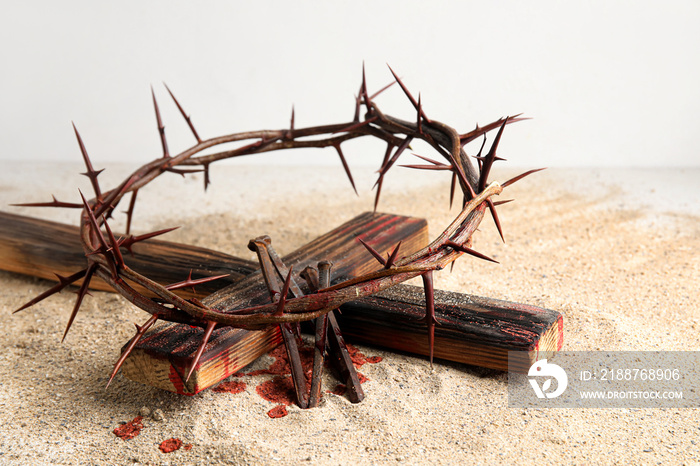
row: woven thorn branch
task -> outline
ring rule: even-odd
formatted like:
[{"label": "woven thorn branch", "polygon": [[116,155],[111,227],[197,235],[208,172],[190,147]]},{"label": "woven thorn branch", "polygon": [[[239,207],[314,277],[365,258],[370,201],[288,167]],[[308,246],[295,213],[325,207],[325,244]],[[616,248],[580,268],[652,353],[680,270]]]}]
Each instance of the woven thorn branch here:
[{"label": "woven thorn branch", "polygon": [[[107,385],[111,382],[128,355],[148,329],[158,320],[184,323],[206,329],[199,350],[190,370],[191,374],[214,329],[227,326],[252,330],[279,324],[289,353],[295,323],[316,319],[318,340],[336,332],[326,332],[334,323],[331,311],[349,301],[368,296],[417,276],[422,276],[426,300],[426,321],[432,362],[436,320],[433,296],[433,274],[466,253],[481,259],[494,260],[470,248],[472,236],[488,209],[502,238],[503,234],[496,208],[501,203],[492,199],[506,187],[537,170],[530,170],[503,183],[487,182],[494,161],[501,160],[496,154],[505,126],[524,119],[519,115],[504,118],[462,134],[449,126],[426,116],[420,97],[417,101],[390,67],[394,81],[370,96],[368,91],[363,67],[361,84],[355,103],[353,120],[342,123],[302,128],[295,128],[293,109],[289,128],[236,133],[207,139],[200,138],[191,119],[169,88],[164,86],[196,139],[193,146],[175,155],[170,154],[155,92],[151,89],[162,152],[160,157],[140,167],[115,188],[104,191],[97,179],[102,170],[95,170],[78,130],[74,129],[94,196],[88,200],[81,191],[79,203],[61,202],[54,197],[50,202],[17,205],[80,209],[80,237],[87,263],[85,268],[67,277],[57,276],[60,282],[14,311],[21,311],[83,279],[64,334],[65,338],[80,308],[92,278],[97,275],[130,302],[150,314],[117,362]],[[179,297],[175,290],[221,277],[194,280],[190,277],[176,284],[160,284],[130,269],[124,262],[122,249],[130,251],[135,243],[167,232],[171,229],[135,236],[130,233],[138,191],[165,172],[185,175],[203,171],[205,191],[210,182],[209,168],[212,163],[241,156],[302,147],[334,148],[355,191],[355,184],[341,146],[346,141],[365,136],[381,139],[387,144],[378,175],[374,208],[376,212],[385,176],[414,140],[422,140],[429,144],[445,162],[414,154],[427,164],[402,165],[412,169],[449,171],[452,175],[450,201],[452,205],[458,185],[463,195],[462,208],[454,220],[425,248],[409,256],[399,258],[400,244],[384,257],[367,242],[359,240],[380,264],[376,271],[331,285],[329,263],[319,264],[319,270],[306,270],[295,276],[291,268],[286,269],[265,239],[254,239],[249,246],[257,252],[270,294],[270,302],[251,306],[228,300],[225,293],[216,293],[203,301]],[[415,121],[406,121],[383,113],[374,100],[393,84],[397,83],[416,111]],[[115,237],[108,222],[117,207],[129,195],[126,237]],[[303,375],[295,375],[298,402],[303,408],[318,404],[318,378],[315,372],[310,396],[304,389]],[[463,146],[483,135],[484,141],[473,165]],[[238,148],[207,154],[202,152],[229,143],[243,143]],[[498,130],[487,153],[483,154],[487,132]],[[156,297],[148,297],[135,290],[134,283],[144,287]],[[309,292],[304,293],[297,284],[297,277],[305,281]]]}]

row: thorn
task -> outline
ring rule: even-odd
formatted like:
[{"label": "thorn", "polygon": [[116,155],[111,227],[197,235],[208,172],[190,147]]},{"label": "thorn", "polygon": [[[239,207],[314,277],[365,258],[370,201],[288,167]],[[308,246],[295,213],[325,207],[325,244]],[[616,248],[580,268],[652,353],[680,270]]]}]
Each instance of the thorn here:
[{"label": "thorn", "polygon": [[130,199],[129,205],[126,214],[127,214],[126,231],[126,235],[130,234],[133,216],[138,190],[134,190]]},{"label": "thorn", "polygon": [[206,283],[230,276],[230,274],[226,274],[206,277],[198,279],[192,279],[192,270],[190,270],[188,278],[186,280],[165,286],[166,290],[172,291],[184,288],[192,287],[194,291],[194,286],[201,284]]},{"label": "thorn", "polygon": [[392,68],[387,64],[392,74],[397,82],[413,105],[427,123],[430,123],[431,121],[425,114],[422,109],[403,83],[400,79],[394,72]]},{"label": "thorn", "polygon": [[367,87],[366,83],[365,64],[363,60],[362,69],[362,80],[360,92],[362,99],[364,99],[364,103],[368,110],[370,110],[371,104],[371,100],[368,95]]},{"label": "thorn", "polygon": [[399,165],[399,167],[415,169],[432,170],[438,171],[453,170],[453,166],[443,165]]},{"label": "thorn", "polygon": [[165,136],[165,129],[161,119],[161,117],[158,105],[153,88],[151,85],[152,95],[156,118],[162,146],[163,152],[163,158],[167,159],[170,157],[169,154],[167,143]]},{"label": "thorn", "polygon": [[203,164],[204,178],[204,189],[206,193],[209,183],[210,185],[210,180],[209,163],[205,163]]},{"label": "thorn", "polygon": [[501,184],[502,187],[504,188],[508,186],[533,173],[547,169],[545,168],[547,167],[544,168],[534,169],[526,172],[511,179]]},{"label": "thorn", "polygon": [[291,281],[292,273],[292,267],[290,267],[288,273],[286,277],[285,282],[281,291],[277,309],[274,315],[280,316],[284,314],[284,306],[286,302],[287,298],[287,294],[288,294]]},{"label": "thorn", "polygon": [[203,169],[183,169],[175,168],[169,167],[171,168],[165,168],[165,171],[181,175],[183,178],[188,174],[199,173],[203,171]]},{"label": "thorn", "polygon": [[391,254],[386,261],[386,262],[384,266],[386,270],[387,269],[391,268],[397,257],[399,249],[401,245],[401,241],[400,240]]},{"label": "thorn", "polygon": [[175,227],[171,228],[165,229],[137,236],[130,236],[124,239],[120,242],[120,246],[124,247],[133,255],[132,247],[135,243],[143,241],[169,232],[177,229],[180,227]]},{"label": "thorn", "polygon": [[504,243],[505,243],[505,241],[500,222],[495,206],[492,200],[491,199],[487,199],[486,201],[498,231],[501,238]]},{"label": "thorn", "polygon": [[78,141],[79,145],[84,161],[87,170],[83,175],[89,178],[95,194],[97,200],[101,200],[102,196],[97,177],[104,169],[95,171],[93,167],[83,142],[81,137],[74,123],[72,123],[75,134]]},{"label": "thorn", "polygon": [[426,314],[425,319],[428,329],[429,353],[430,362],[431,368],[433,363],[434,349],[434,337],[435,325],[437,322],[435,315],[433,278],[433,271],[431,270],[422,274],[421,276],[423,280],[426,305]]},{"label": "thorn", "polygon": [[456,243],[448,240],[445,244],[450,247],[454,249],[471,255],[475,257],[496,263],[500,263],[499,262],[491,258],[468,247]]},{"label": "thorn", "polygon": [[402,143],[397,149],[394,154],[388,162],[384,164],[380,170],[380,175],[384,175],[393,165],[405,149],[408,148],[413,138],[412,136],[407,136]]},{"label": "thorn", "polygon": [[[167,84],[163,83],[163,84],[168,92],[185,120],[198,143],[201,143],[202,141],[194,127],[190,117],[186,113],[167,85]],[[155,96],[154,101],[155,103]]]},{"label": "thorn", "polygon": [[[383,183],[383,179],[384,175],[380,174],[377,181],[375,185],[377,188],[377,192],[375,196],[374,207],[374,212],[376,213]],[[388,143],[382,163],[380,167],[380,173],[382,167],[387,164],[389,158],[394,145],[390,143]]]},{"label": "thorn", "polygon": [[358,241],[379,261],[381,265],[386,267],[387,262],[377,251],[364,241],[361,238],[357,237]]},{"label": "thorn", "polygon": [[[293,104],[292,107],[290,122],[290,129],[289,131],[290,133],[294,131],[295,127],[295,108]],[[291,134],[289,137],[291,138]]]},{"label": "thorn", "polygon": [[[477,124],[475,129],[470,132],[460,135],[461,146],[463,146],[484,134],[494,129],[499,127],[503,123],[504,119],[500,119],[483,127],[481,127]],[[518,114],[508,119],[508,124],[515,123],[521,121],[528,120],[531,118],[519,118],[519,116],[523,114]]]},{"label": "thorn", "polygon": [[488,179],[489,174],[493,164],[497,160],[496,153],[504,129],[510,118],[506,117],[501,126],[492,144],[488,154],[483,158],[483,162],[479,180],[479,191],[483,191],[485,189]]},{"label": "thorn", "polygon": [[71,208],[83,208],[82,204],[70,203],[62,202],[57,200],[55,196],[52,195],[52,202],[28,203],[10,204],[10,206],[27,207],[48,207]]},{"label": "thorn", "polygon": [[21,311],[34,305],[48,297],[59,292],[69,285],[86,275],[87,269],[84,269],[73,274],[68,277],[64,277],[60,275],[55,274],[59,281],[59,283],[37,296],[14,311],[13,314]]},{"label": "thorn", "polygon": [[421,98],[421,94],[419,93],[417,109],[417,126],[418,132],[419,134],[423,134],[422,123],[422,117],[421,119],[422,111]]},{"label": "thorn", "polygon": [[149,319],[144,325],[140,327],[135,324],[137,331],[136,335],[133,338],[116,363],[105,389],[107,389],[121,367],[123,363],[136,345],[138,343],[145,333],[152,325],[158,319],[158,315],[152,315]]},{"label": "thorn", "polygon": [[507,200],[495,201],[493,202],[494,206],[497,206],[509,203],[515,200],[513,199],[509,199]]},{"label": "thorn", "polygon": [[86,270],[85,277],[81,286],[77,293],[77,299],[71,314],[68,321],[67,326],[64,333],[62,338],[61,343],[64,341],[71,326],[80,308],[83,299],[86,294],[88,294],[88,289],[90,281],[97,267],[96,263],[91,263]]},{"label": "thorn", "polygon": [[203,353],[206,346],[217,323],[213,321],[208,321],[201,343],[196,353],[189,371],[187,376],[184,382],[188,382],[191,376]]},{"label": "thorn", "polygon": [[447,165],[443,163],[429,158],[415,153],[413,153],[413,155],[422,159],[434,165],[449,167],[451,168],[451,165]]},{"label": "thorn", "polygon": [[453,171],[451,183],[450,194],[450,209],[452,208],[455,192],[457,181],[457,172]]},{"label": "thorn", "polygon": [[[104,224],[109,238],[112,245],[112,251],[114,255],[116,262],[118,268],[125,268],[126,266],[122,255],[120,250],[119,243],[116,239],[111,229],[105,220]],[[115,275],[114,279],[118,278]]]},{"label": "thorn", "polygon": [[334,146],[339,156],[344,169],[353,188],[357,196],[359,196],[349,167],[346,160],[339,143],[337,143],[332,146]]},{"label": "thorn", "polygon": [[480,172],[482,171],[483,163],[483,158],[481,155],[486,142],[486,136],[484,133],[482,144],[477,155],[475,158],[478,162],[478,167]]},{"label": "thorn", "polygon": [[388,89],[395,84],[396,84],[396,81],[392,81],[370,96],[370,101],[374,100],[375,98]]}]

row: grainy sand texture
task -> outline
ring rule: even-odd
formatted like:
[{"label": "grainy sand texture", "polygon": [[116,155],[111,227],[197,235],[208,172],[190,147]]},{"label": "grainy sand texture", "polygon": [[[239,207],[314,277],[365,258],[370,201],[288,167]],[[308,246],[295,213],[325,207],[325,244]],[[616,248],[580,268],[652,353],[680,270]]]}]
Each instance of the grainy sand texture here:
[{"label": "grainy sand texture", "polygon": [[[290,405],[287,416],[273,420],[266,413],[276,405],[259,397],[254,386],[263,379],[246,378],[247,390],[237,394],[208,391],[188,398],[130,381],[119,374],[108,390],[104,387],[121,347],[148,316],[114,293],[94,292],[86,301],[64,343],[59,343],[76,295],[66,291],[16,315],[10,312],[50,286],[49,282],[0,271],[2,325],[0,343],[0,462],[9,465],[44,464],[154,465],[251,464],[700,464],[700,409],[532,409],[508,407],[506,373],[439,361],[431,368],[425,359],[363,346],[364,355],[382,357],[381,362],[363,365],[365,401],[354,405],[342,396],[326,394],[319,409],[302,410]],[[564,315],[564,350],[700,350],[700,278],[700,170],[550,169],[527,178],[506,189],[501,198],[517,200],[499,208],[507,243],[502,244],[488,216],[474,238],[474,248],[500,261],[496,265],[464,256],[454,268],[436,274],[436,288],[531,304],[559,311]],[[136,232],[181,225],[164,239],[207,247],[254,260],[246,245],[249,238],[269,234],[282,256],[361,212],[372,209],[374,171],[360,168],[354,172],[360,196],[355,196],[340,166],[319,168],[224,165],[212,167],[212,185],[204,195],[201,176],[166,175],[140,192],[134,222]],[[78,211],[8,207],[10,203],[47,201],[53,193],[61,200],[79,202],[78,188],[91,192],[79,164],[43,164],[7,163],[0,175],[0,202],[3,210],[76,224]],[[397,169],[388,174],[379,211],[427,218],[432,238],[457,215],[456,207],[449,211],[449,175]],[[112,188],[136,167],[113,165],[100,176],[104,187]],[[123,440],[113,430],[141,415],[143,428],[133,439]],[[181,439],[183,447],[165,454],[158,445],[171,438]],[[494,171],[492,179],[507,180],[515,171]],[[124,230],[124,215],[114,221],[114,230]],[[262,357],[256,367],[269,365],[270,357]],[[335,385],[328,375],[326,388]]]}]

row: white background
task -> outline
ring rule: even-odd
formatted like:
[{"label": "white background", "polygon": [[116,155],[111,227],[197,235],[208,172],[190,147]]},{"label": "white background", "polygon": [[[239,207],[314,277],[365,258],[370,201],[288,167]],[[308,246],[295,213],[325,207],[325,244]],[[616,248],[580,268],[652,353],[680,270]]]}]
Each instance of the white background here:
[{"label": "white background", "polygon": [[[296,107],[297,127],[350,120],[364,60],[371,92],[392,81],[386,63],[396,70],[416,96],[420,91],[427,116],[456,127],[461,133],[503,116],[523,112],[534,119],[508,127],[500,154],[518,166],[700,166],[697,135],[700,123],[700,1],[626,2],[593,1],[559,2],[482,1],[320,2],[28,1],[5,6],[0,21],[0,52],[0,160],[80,160],[70,121],[77,125],[95,163],[121,161],[139,165],[161,155],[149,87],[153,85],[160,100],[172,153],[192,143],[192,138],[161,85],[164,80],[180,100],[203,137],[256,129],[277,129],[288,125],[292,104]],[[377,101],[386,113],[412,119],[413,113],[397,86]],[[351,165],[380,163],[384,146],[355,146],[345,151]],[[334,152],[282,155],[265,159],[277,163],[339,163]]]}]

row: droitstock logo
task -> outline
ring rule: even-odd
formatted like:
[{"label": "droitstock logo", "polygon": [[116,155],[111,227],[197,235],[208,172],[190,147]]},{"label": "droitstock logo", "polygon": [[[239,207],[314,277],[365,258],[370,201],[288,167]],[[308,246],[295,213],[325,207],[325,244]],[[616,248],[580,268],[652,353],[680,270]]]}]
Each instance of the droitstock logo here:
[{"label": "droitstock logo", "polygon": [[[542,359],[534,363],[530,368],[528,372],[529,382],[538,398],[555,398],[561,395],[566,389],[568,385],[568,377],[565,371],[559,366],[555,364],[547,362],[547,359]],[[552,379],[556,380],[556,390],[549,392],[547,391],[552,387]],[[542,385],[540,386],[537,379],[543,379]]]}]

